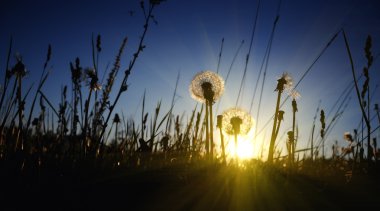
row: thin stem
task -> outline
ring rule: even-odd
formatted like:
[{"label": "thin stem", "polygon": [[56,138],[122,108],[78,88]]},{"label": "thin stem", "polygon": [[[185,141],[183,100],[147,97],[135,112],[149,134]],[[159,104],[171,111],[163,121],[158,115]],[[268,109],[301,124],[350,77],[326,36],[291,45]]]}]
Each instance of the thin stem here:
[{"label": "thin stem", "polygon": [[212,102],[209,102],[209,106],[210,112],[209,116],[210,122],[210,154],[212,160],[213,158],[214,145],[213,138],[213,117],[212,106]]},{"label": "thin stem", "polygon": [[209,120],[208,122],[209,118],[209,107],[208,109],[209,105],[208,106],[209,102],[210,101],[206,100],[206,109],[205,116],[206,132],[206,145],[205,143],[206,149],[206,155],[208,159],[209,155],[209,140],[210,142],[209,137]]},{"label": "thin stem", "polygon": [[272,132],[270,144],[269,149],[268,158],[268,162],[271,163],[273,162],[273,159],[274,147],[276,136],[275,138],[276,124],[278,120],[278,113],[280,104],[281,96],[282,93],[281,90],[278,90],[278,94],[275,113],[274,120],[274,122]]},{"label": "thin stem", "polygon": [[[3,104],[6,93],[9,83],[9,81],[10,77],[7,77],[7,74],[5,74],[4,79],[4,89],[1,97],[0,104],[0,109],[1,109]],[[7,60],[5,69],[5,73],[7,73],[9,65],[10,58],[12,46],[13,40],[11,36],[10,41],[10,43],[7,56]]]},{"label": "thin stem", "polygon": [[224,140],[224,136],[222,132],[222,127],[219,128],[221,140],[221,146],[222,154],[223,164],[226,164],[226,160],[225,149]]}]

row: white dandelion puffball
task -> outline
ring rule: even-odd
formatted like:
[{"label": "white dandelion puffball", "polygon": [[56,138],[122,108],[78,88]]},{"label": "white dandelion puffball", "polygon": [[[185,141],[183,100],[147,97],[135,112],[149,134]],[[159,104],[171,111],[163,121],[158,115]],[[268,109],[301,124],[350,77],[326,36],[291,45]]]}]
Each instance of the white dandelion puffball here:
[{"label": "white dandelion puffball", "polygon": [[212,101],[214,102],[220,98],[224,91],[224,82],[223,78],[216,73],[208,70],[207,71],[203,71],[196,74],[191,82],[190,86],[189,87],[189,91],[191,95],[192,98],[202,103],[204,103],[206,100],[203,87],[206,83],[207,84],[211,85],[211,89],[213,92],[213,97]]},{"label": "white dandelion puffball", "polygon": [[234,127],[232,123],[238,119],[240,119],[240,129],[239,134],[244,135],[248,134],[254,124],[254,121],[250,114],[244,110],[239,108],[231,108],[223,112],[223,129],[227,134],[231,135],[235,134],[235,132]]}]

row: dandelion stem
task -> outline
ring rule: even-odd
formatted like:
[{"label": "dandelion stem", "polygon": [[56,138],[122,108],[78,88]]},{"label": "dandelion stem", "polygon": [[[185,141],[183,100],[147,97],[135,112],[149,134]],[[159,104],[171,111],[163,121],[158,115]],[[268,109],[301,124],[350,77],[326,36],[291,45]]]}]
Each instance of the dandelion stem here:
[{"label": "dandelion stem", "polygon": [[268,157],[268,161],[269,163],[273,163],[274,146],[276,137],[275,136],[276,126],[278,119],[278,113],[280,105],[281,96],[282,92],[281,90],[278,90],[278,93],[276,107],[274,118],[274,122],[272,132],[270,144],[269,149]]},{"label": "dandelion stem", "polygon": [[214,145],[213,138],[213,117],[212,106],[212,102],[209,102],[210,116],[209,114],[210,124],[210,154],[212,160],[213,158]]}]

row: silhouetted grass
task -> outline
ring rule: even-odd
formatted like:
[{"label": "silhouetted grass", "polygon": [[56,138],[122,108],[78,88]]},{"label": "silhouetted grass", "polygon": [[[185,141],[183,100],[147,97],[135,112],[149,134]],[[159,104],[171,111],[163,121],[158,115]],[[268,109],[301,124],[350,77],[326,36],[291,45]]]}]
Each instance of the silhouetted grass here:
[{"label": "silhouetted grass", "polygon": [[[280,156],[283,149],[278,149],[276,142],[285,111],[279,109],[283,91],[292,85],[287,73],[278,78],[273,128],[270,143],[268,161],[253,159],[236,162],[229,162],[221,129],[228,124],[232,124],[231,134],[238,136],[243,118],[231,118],[222,123],[222,115],[218,116],[217,126],[220,130],[221,150],[214,150],[212,105],[222,92],[222,82],[202,80],[197,89],[202,106],[195,105],[188,120],[173,112],[174,100],[168,110],[164,110],[160,100],[153,111],[146,111],[146,93],[144,92],[141,109],[141,118],[138,122],[114,111],[121,95],[128,89],[127,80],[139,55],[145,47],[144,40],[150,23],[155,21],[152,10],[162,1],[150,0],[148,9],[142,0],[141,7],[145,15],[144,29],[136,50],[118,88],[115,83],[121,66],[121,56],[127,44],[127,37],[122,41],[112,69],[108,73],[105,85],[101,85],[98,79],[98,63],[101,46],[100,34],[92,44],[93,65],[89,68],[82,68],[79,57],[70,65],[71,77],[71,93],[65,85],[61,91],[61,100],[57,108],[44,93],[44,84],[49,75],[48,65],[52,54],[50,45],[29,113],[25,113],[25,100],[33,87],[25,89],[23,85],[27,73],[21,57],[17,57],[14,66],[10,69],[12,45],[12,39],[9,47],[3,88],[0,104],[0,164],[1,208],[10,205],[15,209],[21,206],[43,206],[58,203],[67,209],[112,208],[123,206],[127,209],[168,209],[265,210],[299,210],[344,209],[378,207],[380,167],[377,163],[378,155],[376,139],[373,144],[374,150],[371,156],[369,141],[367,159],[361,154],[364,146],[359,146],[360,139],[356,132],[354,137],[347,135],[350,143],[358,143],[350,149],[354,156],[348,157],[345,150],[332,157],[313,155],[313,150],[319,148],[312,145],[310,149],[296,149],[298,129],[294,126],[297,103],[293,95],[293,127],[289,134],[288,155]],[[367,41],[365,51],[368,62],[364,74],[366,79],[359,100],[368,130],[366,138],[370,139],[371,130],[367,119],[370,115],[369,80],[368,70],[372,63],[370,49],[371,43]],[[323,109],[320,114],[322,142],[331,126],[326,127]],[[311,157],[296,158],[296,153],[312,150]],[[379,109],[375,103],[375,111],[380,122]],[[116,99],[110,99],[111,93],[116,90]],[[39,112],[34,106],[39,98]],[[173,100],[176,93],[179,77],[178,75]],[[102,95],[97,95],[101,89]]]}]

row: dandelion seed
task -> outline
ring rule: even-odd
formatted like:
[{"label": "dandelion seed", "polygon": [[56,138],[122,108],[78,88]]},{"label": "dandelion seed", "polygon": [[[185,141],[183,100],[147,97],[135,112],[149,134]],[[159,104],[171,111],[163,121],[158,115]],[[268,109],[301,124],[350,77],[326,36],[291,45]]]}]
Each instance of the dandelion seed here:
[{"label": "dandelion seed", "polygon": [[23,77],[26,75],[27,71],[24,64],[23,63],[21,57],[17,58],[17,60],[18,60],[15,66],[13,67],[12,72],[14,74],[18,77],[22,78]]}]

